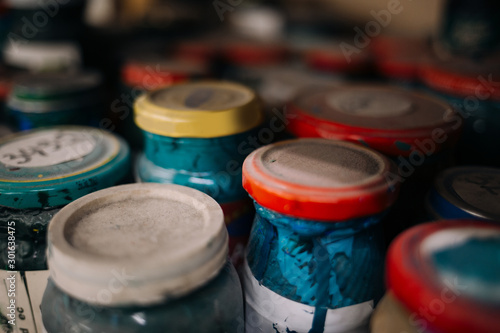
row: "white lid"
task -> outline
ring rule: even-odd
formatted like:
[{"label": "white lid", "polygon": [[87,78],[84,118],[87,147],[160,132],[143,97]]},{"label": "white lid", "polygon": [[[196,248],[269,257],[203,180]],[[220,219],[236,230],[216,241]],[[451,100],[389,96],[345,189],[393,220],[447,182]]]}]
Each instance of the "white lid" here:
[{"label": "white lid", "polygon": [[228,237],[221,208],[211,197],[197,190],[177,185],[145,183],[118,186],[95,192],[79,199],[63,208],[51,221],[48,232],[48,264],[52,279],[58,287],[68,294],[87,303],[115,306],[158,303],[168,298],[181,296],[203,285],[216,276],[227,260],[227,247]]},{"label": "white lid", "polygon": [[14,66],[27,69],[33,71],[58,70],[67,69],[76,69],[80,67],[82,62],[80,48],[75,42],[59,42],[31,41],[28,43],[10,43],[4,48],[3,53],[5,63]]}]

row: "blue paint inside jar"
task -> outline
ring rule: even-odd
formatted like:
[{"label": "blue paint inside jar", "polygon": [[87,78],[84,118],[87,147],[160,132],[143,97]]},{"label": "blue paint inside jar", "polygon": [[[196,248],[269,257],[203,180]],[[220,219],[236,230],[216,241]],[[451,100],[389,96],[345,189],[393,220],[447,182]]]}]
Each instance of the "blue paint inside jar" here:
[{"label": "blue paint inside jar", "polygon": [[139,179],[144,182],[170,183],[187,186],[201,191],[211,196],[220,203],[244,199],[248,197],[241,184],[242,173],[241,168],[245,157],[255,148],[248,143],[250,137],[255,137],[256,129],[242,133],[228,136],[212,138],[176,138],[159,135],[144,131],[145,140],[144,153],[138,161],[137,170]]},{"label": "blue paint inside jar", "polygon": [[278,213],[255,203],[257,213],[250,237],[247,259],[252,273],[261,284],[280,295],[289,299],[321,309],[335,309],[357,304],[372,300],[376,303],[383,295],[384,242],[380,221],[384,213],[352,220],[332,223],[300,219]]},{"label": "blue paint inside jar", "polygon": [[442,249],[435,252],[431,255],[432,262],[440,274],[445,278],[453,278],[454,286],[460,286],[458,291],[473,297],[479,301],[499,305],[500,285],[500,235],[492,236],[482,238],[472,238],[460,244]]},{"label": "blue paint inside jar", "polygon": [[226,332],[231,333],[242,332],[244,326],[243,311],[243,301],[240,283],[235,269],[228,261],[218,275],[205,285],[180,298],[166,300],[162,303],[148,306],[135,306],[111,307],[94,305],[75,299],[55,286],[50,278],[42,300],[41,309],[44,326],[48,333],[53,333],[73,331],[84,331],[90,333],[140,333],[144,332],[153,333],[175,332],[184,333],[213,333]]}]

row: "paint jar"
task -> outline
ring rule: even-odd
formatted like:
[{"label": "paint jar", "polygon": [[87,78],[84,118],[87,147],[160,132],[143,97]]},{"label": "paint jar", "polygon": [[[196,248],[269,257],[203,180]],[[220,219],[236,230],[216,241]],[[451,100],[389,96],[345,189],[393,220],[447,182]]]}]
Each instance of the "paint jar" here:
[{"label": "paint jar", "polygon": [[[12,270],[35,270],[46,269],[46,231],[50,220],[62,207],[80,197],[97,190],[123,182],[130,172],[129,150],[127,144],[120,138],[107,132],[90,127],[63,126],[40,129],[21,133],[6,138],[0,142],[0,251],[0,268],[8,267]],[[14,267],[8,266],[11,259],[15,259]],[[13,235],[15,239],[13,245],[8,237]],[[16,255],[9,255],[10,251]]]},{"label": "paint jar", "polygon": [[139,157],[136,168],[136,179],[140,182],[172,183],[192,187],[210,195],[220,203],[224,212],[230,238],[230,253],[233,263],[237,264],[241,261],[253,218],[253,207],[241,184],[241,167],[246,156],[255,149],[258,137],[258,128],[263,118],[260,106],[253,91],[239,84],[224,82],[209,81],[205,82],[180,84],[157,90],[139,97],[135,104],[135,122],[143,131],[145,139],[144,153]]},{"label": "paint jar", "polygon": [[236,271],[228,259],[228,237],[221,208],[212,198],[194,189],[170,184],[130,184],[106,189],[87,195],[66,206],[53,219],[48,230],[48,261],[50,277],[41,305],[43,324],[48,333],[76,331],[117,333],[138,332],[198,332],[243,332],[243,303],[241,286]]},{"label": "paint jar", "polygon": [[425,39],[415,38],[388,36],[380,36],[373,39],[370,48],[373,54],[374,59],[374,63],[378,73],[388,82],[403,88],[419,88],[419,71],[421,66],[429,59],[430,47]]},{"label": "paint jar", "polygon": [[248,156],[243,165],[243,186],[254,200],[257,212],[249,242],[243,276],[246,305],[246,332],[326,332],[365,332],[369,318],[374,306],[383,294],[383,274],[384,244],[380,220],[397,197],[398,183],[388,177],[389,172],[396,172],[394,164],[380,153],[353,143],[320,139],[295,139],[264,146]]},{"label": "paint jar", "polygon": [[464,125],[463,135],[457,146],[457,163],[462,164],[487,165],[500,168],[500,155],[496,152],[500,151],[500,92],[500,64],[498,56],[487,59],[481,59],[476,62],[456,59],[452,59],[444,61],[435,61],[422,68],[420,75],[423,83],[438,96],[447,100],[462,116]]},{"label": "paint jar", "polygon": [[61,125],[98,125],[98,120],[104,111],[102,96],[100,92],[101,82],[101,76],[93,71],[74,73],[51,73],[25,74],[18,76],[15,80],[7,102],[8,113],[18,129],[24,130],[46,126]]},{"label": "paint jar", "polygon": [[177,59],[168,59],[161,57],[150,56],[137,59],[132,59],[125,63],[122,68],[121,79],[121,96],[113,102],[111,106],[111,110],[120,126],[119,131],[127,140],[133,149],[141,150],[144,139],[141,131],[134,122],[133,115],[133,104],[138,97],[145,92],[151,91],[162,87],[193,80],[209,77],[209,69],[208,64],[198,61],[189,61]]},{"label": "paint jar", "polygon": [[221,56],[226,64],[222,77],[227,80],[235,81],[243,84],[255,90],[260,86],[263,76],[270,70],[287,62],[288,52],[286,45],[281,40],[258,40],[241,38],[235,39],[230,39],[222,43],[221,50]]},{"label": "paint jar", "polygon": [[407,319],[417,332],[464,333],[497,333],[500,326],[499,310],[500,306],[500,267],[499,263],[500,249],[500,226],[497,224],[474,220],[445,220],[437,222],[422,224],[407,230],[394,241],[389,250],[386,263],[387,275],[387,288],[390,289],[395,298],[411,315]]},{"label": "paint jar", "polygon": [[463,166],[448,169],[440,173],[434,182],[434,186],[428,194],[426,200],[426,206],[430,219],[449,219],[470,218],[500,221],[500,190],[500,169],[476,166]]},{"label": "paint jar", "polygon": [[448,104],[431,96],[387,85],[348,85],[335,88],[316,89],[303,92],[290,105],[289,110],[291,114],[288,128],[291,133],[299,137],[318,137],[349,141],[367,146],[385,154],[395,161],[399,168],[399,174],[392,175],[402,184],[401,195],[386,222],[386,236],[388,241],[407,227],[426,219],[424,204],[424,198],[436,174],[451,163],[452,151],[460,134],[462,119]]}]

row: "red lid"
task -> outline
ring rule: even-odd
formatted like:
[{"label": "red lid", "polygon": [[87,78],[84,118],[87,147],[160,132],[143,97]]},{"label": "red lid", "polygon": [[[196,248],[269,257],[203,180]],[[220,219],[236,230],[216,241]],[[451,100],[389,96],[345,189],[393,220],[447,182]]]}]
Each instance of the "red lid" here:
[{"label": "red lid", "polygon": [[368,52],[362,50],[358,53],[352,53],[348,55],[344,54],[341,46],[343,41],[335,40],[329,40],[331,41],[318,42],[305,47],[302,52],[302,56],[306,64],[311,68],[323,71],[339,72],[344,73],[363,72],[367,67],[370,60]]},{"label": "red lid", "polygon": [[496,56],[476,62],[464,59],[453,59],[445,62],[434,59],[434,61],[430,62],[421,68],[420,73],[420,79],[428,86],[438,91],[457,96],[464,97],[476,98],[480,100],[500,100],[500,57]]},{"label": "red lid", "polygon": [[424,39],[401,37],[380,36],[374,39],[370,45],[372,51],[375,57],[375,63],[379,72],[386,77],[413,81],[418,78],[420,68],[428,59],[429,47]]},{"label": "red lid", "polygon": [[15,74],[4,67],[0,65],[0,101],[5,101],[11,90],[13,83],[13,77]]},{"label": "red lid", "polygon": [[227,61],[235,64],[244,65],[272,65],[281,63],[285,61],[287,56],[288,51],[284,44],[277,42],[251,41],[228,41],[223,47],[223,55]]},{"label": "red lid", "polygon": [[[445,333],[498,333],[500,328],[500,300],[498,292],[500,287],[499,276],[492,276],[498,272],[500,265],[500,259],[498,251],[500,247],[500,225],[496,224],[471,220],[444,220],[416,226],[399,235],[391,245],[387,257],[387,284],[399,301],[418,317],[413,320],[426,321],[428,330],[433,329]],[[481,276],[485,271],[492,275],[485,279]]]},{"label": "red lid", "polygon": [[346,220],[380,213],[389,207],[396,199],[399,186],[394,176],[397,171],[395,165],[382,155],[368,148],[347,142],[318,139],[298,139],[280,142],[262,147],[250,154],[243,163],[243,186],[253,199],[261,205],[277,212],[299,218],[329,222]]},{"label": "red lid", "polygon": [[218,49],[214,41],[200,39],[198,40],[183,40],[178,43],[175,48],[175,57],[179,59],[189,60],[196,61],[201,61],[205,62],[210,61],[217,55]]},{"label": "red lid", "polygon": [[152,90],[162,86],[170,85],[186,81],[194,78],[207,77],[209,72],[208,67],[205,63],[193,61],[170,59],[162,59],[158,60],[133,60],[125,64],[122,70],[122,79],[124,83],[130,86],[137,86],[147,90]]},{"label": "red lid", "polygon": [[[456,112],[447,104],[440,100],[428,96],[389,86],[379,85],[353,85],[349,86],[334,87],[304,91],[290,104],[289,111],[291,115],[288,127],[290,131],[299,137],[318,137],[350,141],[364,144],[383,153],[394,156],[409,156],[413,151],[419,150],[428,156],[456,143],[462,122]],[[430,141],[433,143],[426,146],[421,143]]]}]

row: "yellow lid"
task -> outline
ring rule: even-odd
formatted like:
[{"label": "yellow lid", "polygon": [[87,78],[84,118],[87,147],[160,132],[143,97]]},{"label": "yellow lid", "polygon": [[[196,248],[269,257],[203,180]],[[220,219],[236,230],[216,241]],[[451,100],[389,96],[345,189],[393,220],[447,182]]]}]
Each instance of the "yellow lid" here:
[{"label": "yellow lid", "polygon": [[255,93],[250,89],[240,84],[218,81],[205,81],[207,82],[183,83],[166,87],[144,94],[136,100],[134,107],[136,124],[145,131],[171,137],[184,137],[207,138],[231,135],[247,131],[259,125],[263,119],[262,111]]}]

